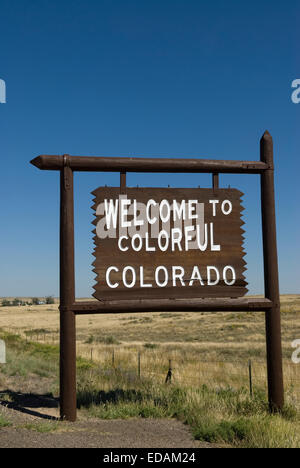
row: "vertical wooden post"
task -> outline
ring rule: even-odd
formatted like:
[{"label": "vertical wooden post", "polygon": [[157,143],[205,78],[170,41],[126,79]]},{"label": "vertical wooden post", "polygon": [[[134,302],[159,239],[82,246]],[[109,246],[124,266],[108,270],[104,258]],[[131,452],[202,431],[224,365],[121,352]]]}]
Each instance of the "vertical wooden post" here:
[{"label": "vertical wooden post", "polygon": [[171,383],[172,375],[172,368],[171,359],[169,359],[169,367],[165,381],[165,383]]},{"label": "vertical wooden post", "polygon": [[122,194],[126,194],[126,172],[120,172],[120,193]]},{"label": "vertical wooden post", "polygon": [[68,165],[68,155],[64,155],[64,166],[61,170],[60,175],[60,267],[60,414],[61,418],[70,421],[76,421],[76,348],[75,315],[71,308],[75,300],[75,283],[74,260],[74,213],[73,190],[73,171]]},{"label": "vertical wooden post", "polygon": [[140,350],[138,353],[138,378],[142,377],[141,376],[141,361]]},{"label": "vertical wooden post", "polygon": [[212,183],[213,189],[218,189],[219,187],[219,174],[217,173],[213,173],[212,176]]},{"label": "vertical wooden post", "polygon": [[261,173],[261,198],[262,220],[263,245],[264,267],[265,293],[265,297],[272,301],[273,305],[271,309],[265,313],[266,327],[267,360],[269,405],[271,411],[280,411],[284,403],[283,375],[282,368],[281,330],[279,285],[278,276],[278,263],[277,254],[276,231],[274,185],[273,144],[271,135],[266,131],[260,141],[260,157],[262,162],[268,164],[269,168]]},{"label": "vertical wooden post", "polygon": [[253,394],[252,379],[252,362],[250,359],[248,362],[249,378],[249,386],[250,396],[252,399]]}]

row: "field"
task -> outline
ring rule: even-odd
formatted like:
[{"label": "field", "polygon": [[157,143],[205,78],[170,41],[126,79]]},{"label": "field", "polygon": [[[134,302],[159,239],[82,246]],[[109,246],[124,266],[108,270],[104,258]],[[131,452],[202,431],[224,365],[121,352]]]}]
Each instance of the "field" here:
[{"label": "field", "polygon": [[[265,384],[265,333],[263,313],[228,313],[158,313],[95,315],[78,316],[76,320],[77,334],[77,354],[81,356],[106,365],[110,363],[120,367],[138,369],[138,362],[140,358],[140,371],[145,375],[151,373],[164,375],[167,371],[170,358],[173,372],[173,378],[184,383],[212,383],[229,384],[244,382],[248,375],[248,359],[252,360],[254,380],[261,385]],[[31,340],[53,344],[59,344],[59,321],[58,304],[48,305],[13,307],[0,307],[0,328],[20,335]],[[287,384],[300,382],[300,367],[292,363],[291,356],[294,350],[291,346],[293,340],[300,338],[300,296],[292,295],[281,297],[282,323],[282,335],[285,379]]]},{"label": "field", "polygon": [[[283,354],[286,397],[288,419],[266,415],[266,378],[264,313],[155,313],[108,315],[89,315],[77,317],[78,395],[80,414],[105,418],[142,416],[169,417],[175,414],[191,426],[195,437],[201,440],[222,442],[247,446],[300,446],[296,435],[299,430],[300,392],[300,365],[292,363],[291,356],[294,351],[290,343],[300,338],[300,295],[281,296]],[[58,392],[57,368],[59,331],[58,303],[51,305],[0,307],[0,331],[13,343],[12,354],[18,353],[18,366],[11,355],[5,376],[6,382],[16,387],[22,364],[26,378],[27,391],[47,391],[57,396]],[[21,342],[26,352],[33,346],[39,346],[40,358],[35,363],[30,351],[32,369],[28,369],[28,363],[21,359],[17,349]],[[249,359],[252,366],[253,398],[249,394]],[[172,370],[171,385],[164,385],[170,365]],[[46,350],[52,351],[54,360],[42,360]],[[202,421],[192,419],[196,406]],[[160,407],[155,401],[165,401],[166,397],[171,402]],[[99,390],[107,396],[99,399]],[[103,399],[107,402],[104,406],[99,404]],[[43,384],[43,388],[39,389],[39,379]],[[147,394],[147,404],[142,402]],[[240,438],[235,435],[248,433]],[[272,429],[269,439],[266,434]],[[113,395],[112,400],[106,395]],[[271,425],[269,418],[274,418]]]}]

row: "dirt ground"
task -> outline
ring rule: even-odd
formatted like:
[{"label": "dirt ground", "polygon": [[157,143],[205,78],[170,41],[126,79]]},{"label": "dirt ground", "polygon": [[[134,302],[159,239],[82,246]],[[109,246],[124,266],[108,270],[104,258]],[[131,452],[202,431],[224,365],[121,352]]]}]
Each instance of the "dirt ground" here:
[{"label": "dirt ground", "polygon": [[13,403],[5,400],[0,400],[0,415],[10,422],[10,426],[0,428],[0,448],[212,448],[212,445],[193,440],[188,427],[174,419],[142,419],[138,418],[126,420],[105,420],[80,418],[74,423],[58,421],[58,405],[55,399],[43,397],[37,395],[16,393],[12,395]]},{"label": "dirt ground", "polygon": [[0,448],[152,448],[212,448],[211,444],[195,441],[191,435],[189,427],[174,419],[147,419],[141,418],[106,420],[88,417],[78,410],[77,422],[59,421],[59,400],[47,394],[49,383],[47,378],[37,378],[24,379],[17,376],[6,376],[2,374],[1,378],[0,399],[0,423],[2,418],[11,424],[0,428]]}]

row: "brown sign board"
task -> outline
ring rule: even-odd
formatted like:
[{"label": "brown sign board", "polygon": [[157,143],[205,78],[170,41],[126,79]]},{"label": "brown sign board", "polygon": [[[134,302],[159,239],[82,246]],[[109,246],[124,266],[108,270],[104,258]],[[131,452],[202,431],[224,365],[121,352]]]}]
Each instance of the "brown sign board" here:
[{"label": "brown sign board", "polygon": [[246,264],[244,260],[242,218],[241,192],[235,189],[165,188],[127,188],[121,192],[120,188],[100,187],[93,192],[95,217],[94,224],[95,259],[93,263],[96,280],[94,297],[100,300],[162,298],[166,299],[216,297],[242,297],[247,291],[244,274]]}]

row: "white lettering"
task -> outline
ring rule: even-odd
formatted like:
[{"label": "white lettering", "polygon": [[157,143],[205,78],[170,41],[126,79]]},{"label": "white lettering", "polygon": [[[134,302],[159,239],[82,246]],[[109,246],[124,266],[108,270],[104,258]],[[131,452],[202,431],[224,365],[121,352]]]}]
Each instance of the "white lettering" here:
[{"label": "white lettering", "polygon": [[[136,273],[133,267],[129,266],[126,266],[123,270],[122,276],[122,280],[125,287],[130,288],[134,287],[136,282]],[[127,272],[130,271],[132,275],[132,279],[131,282],[128,282],[127,279]]]},{"label": "white lettering", "polygon": [[172,273],[173,287],[176,287],[176,280],[179,279],[181,283],[182,286],[185,286],[184,280],[183,279],[185,271],[183,267],[179,266],[172,266]]},{"label": "white lettering", "polygon": [[[155,280],[156,284],[160,287],[165,287],[168,283],[168,273],[167,268],[163,266],[160,266],[156,268],[155,273]],[[164,279],[161,283],[159,276],[160,271],[163,271],[164,277]]]},{"label": "white lettering", "polygon": [[220,245],[218,244],[214,244],[214,228],[213,223],[210,223],[210,230],[211,246],[211,251],[220,251],[221,249]]},{"label": "white lettering", "polygon": [[[229,215],[231,213],[232,209],[232,204],[229,200],[225,200],[222,202],[221,209],[223,214],[225,215]],[[225,205],[228,205],[228,208],[226,209],[225,210]]]},{"label": "white lettering", "polygon": [[[220,279],[220,275],[218,270],[216,267],[212,266],[207,266],[207,285],[210,286],[214,286],[218,284]],[[214,271],[216,278],[214,281],[211,277],[211,272]]]},{"label": "white lettering", "polygon": [[198,267],[196,266],[194,266],[193,270],[189,284],[189,286],[192,286],[194,282],[194,280],[198,280],[199,281],[201,286],[204,286],[204,282],[202,280],[200,272]]},{"label": "white lettering", "polygon": [[220,203],[219,202],[219,200],[209,200],[209,203],[213,204],[213,215],[215,218],[216,214],[216,204]]},{"label": "white lettering", "polygon": [[120,200],[121,221],[121,228],[130,227],[131,223],[127,221],[126,221],[128,213],[128,208],[126,207],[131,205],[131,201],[130,199],[123,198],[121,199]]},{"label": "white lettering", "polygon": [[114,270],[114,271],[118,272],[119,271],[117,267],[113,266],[112,266],[108,268],[106,272],[106,281],[107,285],[111,288],[117,288],[119,285],[119,283],[115,283],[113,284],[111,283],[109,278],[110,272]]},{"label": "white lettering", "polygon": [[105,207],[106,223],[106,224],[109,231],[111,224],[116,230],[117,224],[117,220],[118,206],[119,200],[114,200],[110,199],[109,202],[109,206],[108,204],[108,200],[105,199],[104,202]]},{"label": "white lettering", "polygon": [[123,236],[119,238],[118,242],[118,246],[119,250],[123,251],[124,252],[128,250],[128,246],[124,247],[123,248],[121,243],[123,239],[128,240],[128,237],[127,236]]},{"label": "white lettering", "polygon": [[[223,279],[226,285],[230,286],[234,284],[235,284],[236,278],[236,274],[234,268],[230,266],[225,266],[223,270]],[[227,271],[231,271],[231,280],[228,280],[227,275]]]}]

